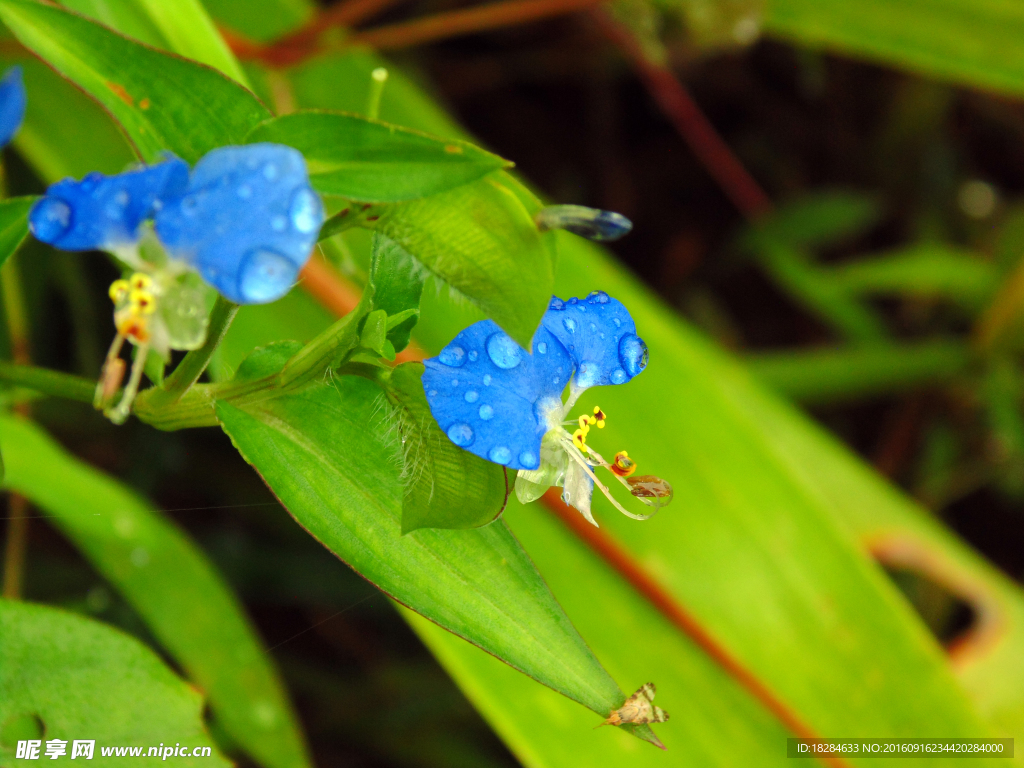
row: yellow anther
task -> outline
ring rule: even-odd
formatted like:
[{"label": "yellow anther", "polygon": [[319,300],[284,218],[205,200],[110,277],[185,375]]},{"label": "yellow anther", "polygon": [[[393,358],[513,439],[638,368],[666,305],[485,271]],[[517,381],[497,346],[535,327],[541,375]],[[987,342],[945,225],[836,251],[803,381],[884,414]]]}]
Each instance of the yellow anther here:
[{"label": "yellow anther", "polygon": [[592,419],[591,423],[596,423],[596,426],[600,429],[604,428],[606,419],[606,415],[599,407],[595,406],[594,411],[594,415]]},{"label": "yellow anther", "polygon": [[156,305],[155,298],[152,293],[147,290],[139,289],[131,290],[129,297],[130,306],[133,312],[142,315],[147,315],[151,314],[155,311]]},{"label": "yellow anther", "polygon": [[587,453],[589,450],[586,445],[586,433],[581,429],[577,429],[573,435],[573,444],[580,450]]},{"label": "yellow anther", "polygon": [[579,417],[578,421],[580,429],[583,430],[583,434],[586,435],[589,431],[590,422],[588,416],[584,414]]},{"label": "yellow anther", "polygon": [[129,284],[127,280],[122,279],[118,279],[111,284],[109,290],[109,295],[112,301],[116,304],[121,303],[126,297],[129,291]]},{"label": "yellow anther", "polygon": [[152,279],[144,273],[136,272],[130,277],[130,285],[133,290],[147,290],[151,288],[152,284]]}]

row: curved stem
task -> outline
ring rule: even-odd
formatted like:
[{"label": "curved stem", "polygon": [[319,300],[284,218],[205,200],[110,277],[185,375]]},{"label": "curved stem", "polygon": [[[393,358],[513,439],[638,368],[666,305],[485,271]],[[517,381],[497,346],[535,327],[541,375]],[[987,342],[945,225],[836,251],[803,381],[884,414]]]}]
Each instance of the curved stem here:
[{"label": "curved stem", "polygon": [[165,381],[163,386],[146,393],[151,407],[159,407],[176,403],[194,385],[208,365],[213,354],[225,335],[240,306],[219,295],[212,311],[206,340],[202,347],[187,354],[171,374]]},{"label": "curved stem", "polygon": [[0,380],[15,384],[48,395],[92,404],[96,382],[77,376],[29,365],[19,365],[6,361],[0,361]]}]

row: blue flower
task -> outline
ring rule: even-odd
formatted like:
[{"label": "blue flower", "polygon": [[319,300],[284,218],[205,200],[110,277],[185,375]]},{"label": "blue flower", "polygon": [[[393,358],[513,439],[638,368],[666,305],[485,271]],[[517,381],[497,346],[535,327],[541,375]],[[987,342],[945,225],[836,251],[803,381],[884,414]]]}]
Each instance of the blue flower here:
[{"label": "blue flower", "polygon": [[22,76],[22,71],[20,65],[9,68],[0,81],[0,147],[6,146],[11,140],[20,127],[24,118],[27,102],[27,98]]},{"label": "blue flower", "polygon": [[321,200],[310,187],[304,157],[297,150],[272,143],[214,149],[196,164],[182,196],[167,202],[156,214],[155,232],[172,256],[194,266],[206,281],[233,302],[247,304],[272,302],[285,294],[295,282],[316,241],[324,216]]},{"label": "blue flower", "polygon": [[156,165],[134,169],[110,177],[97,172],[90,173],[79,182],[72,179],[65,179],[50,186],[45,196],[34,205],[29,215],[29,227],[36,238],[64,251],[83,251],[100,249],[118,253],[138,242],[144,222],[152,217],[163,200],[180,196],[188,183],[189,165],[177,158],[171,158]]},{"label": "blue flower", "polygon": [[[518,470],[515,492],[524,504],[537,498],[553,485],[563,487],[563,499],[596,525],[589,508],[595,484],[624,515],[645,520],[654,514],[639,515],[626,511],[594,473],[599,466],[608,470],[639,500],[656,510],[671,501],[671,485],[653,476],[634,477],[636,466],[623,450],[609,463],[586,443],[591,427],[604,428],[606,415],[598,408],[574,421],[564,421],[581,393],[591,386],[625,383],[641,372],[647,365],[647,347],[637,335],[635,325],[625,306],[598,290],[583,300],[572,298],[565,302],[554,296],[531,345],[530,355],[490,320],[479,321],[462,331],[437,357],[426,360],[423,382],[432,415],[453,443],[487,460]],[[561,397],[568,384],[569,398],[564,404]],[[564,425],[578,425],[571,435]]]},{"label": "blue flower", "polygon": [[[68,178],[51,186],[29,213],[30,229],[38,239],[67,251],[106,249],[135,270],[129,278],[115,281],[110,288],[116,331],[96,392],[95,404],[118,424],[126,419],[140,382],[149,349],[168,361],[171,349],[196,349],[203,344],[207,330],[209,289],[200,283],[199,276],[228,299],[243,304],[266,303],[280,298],[291,288],[315,245],[324,216],[322,203],[310,186],[304,159],[300,152],[282,145],[259,144],[215,149],[202,158],[190,172],[187,164],[176,158],[112,176],[92,172],[79,182]],[[110,407],[126,370],[120,355],[125,340],[139,348],[119,405]]]},{"label": "blue flower", "polygon": [[442,429],[455,444],[481,457],[514,469],[537,469],[540,464],[541,437],[550,429],[550,418],[561,421],[561,395],[573,371],[572,359],[560,342],[542,327],[536,334],[532,345],[533,355],[528,354],[490,319],[476,323],[461,332],[437,357],[426,360],[423,382],[432,413]]},{"label": "blue flower", "polygon": [[542,320],[542,326],[558,339],[572,357],[576,370],[573,380],[573,388],[582,391],[592,386],[627,383],[647,366],[648,351],[646,345],[636,334],[635,325],[626,307],[603,291],[594,291],[585,299],[570,298],[567,302],[554,297]]}]

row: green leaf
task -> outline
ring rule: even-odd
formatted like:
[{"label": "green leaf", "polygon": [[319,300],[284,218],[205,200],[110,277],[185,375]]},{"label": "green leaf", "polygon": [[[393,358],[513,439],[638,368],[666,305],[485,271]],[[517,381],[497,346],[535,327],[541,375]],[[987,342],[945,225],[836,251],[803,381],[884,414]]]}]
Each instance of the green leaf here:
[{"label": "green leaf", "polygon": [[[24,122],[14,139],[14,145],[46,185],[67,177],[81,178],[92,170],[110,174],[119,172],[135,159],[122,133],[110,116],[98,104],[40,61],[23,52],[21,56],[0,56],[4,67],[16,64],[22,66],[28,100]],[[73,120],[66,119],[69,114],[76,116]]]},{"label": "green leaf", "polygon": [[808,255],[785,241],[761,233],[747,241],[756,254],[761,265],[774,281],[793,298],[848,341],[860,345],[880,344],[886,339],[887,331],[879,315],[835,279],[827,269],[812,263]]},{"label": "green leaf", "polygon": [[5,199],[0,202],[0,268],[23,242],[28,233],[28,225],[27,218],[29,210],[39,198],[32,196]]},{"label": "green leaf", "polygon": [[387,339],[387,313],[383,310],[373,310],[366,317],[361,333],[359,342],[361,346],[383,355],[384,345]]},{"label": "green leaf", "polygon": [[335,375],[331,383],[316,382],[294,394],[248,403],[242,408],[220,401],[216,410],[224,428],[245,459],[252,464],[297,521],[330,550],[390,596],[547,685],[604,715],[623,702],[623,694],[597,661],[558,606],[528,557],[502,522],[469,530],[424,529],[401,535],[401,448],[376,400],[383,395],[375,383],[362,378]]},{"label": "green leaf", "polygon": [[416,199],[452,189],[476,180],[497,169],[511,167],[512,163],[466,142],[436,138],[420,132],[346,113],[319,111],[302,111],[269,120],[256,128],[246,139],[247,143],[270,142],[288,145],[300,150],[307,159],[312,186],[323,194],[339,196],[359,202],[395,202]]},{"label": "green leaf", "polygon": [[785,203],[752,227],[753,232],[748,237],[769,237],[795,247],[815,248],[833,245],[862,233],[877,223],[881,212],[879,204],[874,198],[864,195],[840,191],[824,191]]},{"label": "green leaf", "polygon": [[387,206],[373,226],[397,244],[435,275],[469,299],[523,347],[527,348],[553,294],[553,269],[551,255],[527,210],[499,173],[428,198]]},{"label": "green leaf", "polygon": [[173,51],[182,56],[207,65],[244,85],[246,80],[243,70],[212,22],[199,0],[122,0],[112,3],[107,0],[62,0],[61,4],[72,10],[94,19],[132,38],[155,47]]},{"label": "green leaf", "polygon": [[[115,481],[74,459],[32,423],[6,415],[0,418],[0,434],[7,463],[6,486],[21,493],[47,512],[51,520],[129,601],[161,643],[205,692],[221,724],[241,747],[268,768],[301,768],[308,765],[302,738],[279,679],[243,609],[205,557],[183,533]],[[167,739],[165,731],[156,742]]]},{"label": "green leaf", "polygon": [[316,9],[316,5],[308,0],[204,0],[204,4],[212,16],[224,26],[234,32],[260,42],[270,41],[280,37],[294,30],[312,18]]},{"label": "green leaf", "polygon": [[935,341],[916,344],[884,345],[863,348],[819,349],[764,353],[748,356],[745,361],[753,375],[780,394],[806,404],[834,403],[905,391],[909,389],[932,386],[966,372],[974,357],[966,344],[954,341]]},{"label": "green leaf", "polygon": [[995,265],[978,255],[939,243],[919,245],[874,257],[858,259],[833,269],[834,279],[849,291],[858,293],[891,294],[914,297],[943,297],[961,304],[970,309],[978,309],[991,298],[999,284],[999,272]]},{"label": "green leaf", "polygon": [[[385,310],[389,317],[387,336],[392,343],[396,352],[400,352],[408,345],[412,330],[418,321],[420,300],[426,275],[425,270],[399,246],[384,235],[376,233],[374,237],[369,280],[374,289],[373,302],[375,307]],[[396,324],[391,320],[402,314],[410,315]]]},{"label": "green leaf", "polygon": [[765,32],[805,46],[825,49],[911,70],[929,77],[1016,95],[1024,95],[1024,54],[1017,42],[1024,34],[1024,7],[1015,0],[867,0],[852,3],[845,0],[769,0],[764,24]]},{"label": "green leaf", "polygon": [[119,123],[139,154],[147,162],[155,161],[165,149],[192,163],[217,146],[240,143],[254,126],[269,116],[265,107],[248,91],[209,68],[138,44],[92,21],[59,8],[28,0],[0,0],[0,18],[23,44],[102,104]]},{"label": "green leaf", "polygon": [[402,534],[423,528],[462,529],[479,527],[493,522],[503,512],[511,487],[511,480],[503,467],[480,458],[454,445],[441,430],[431,414],[422,384],[423,364],[416,362],[401,365],[394,369],[386,385],[387,394],[396,407],[397,428],[402,437],[404,468],[403,473]]},{"label": "green leaf", "polygon": [[[203,702],[200,693],[177,677],[153,652],[133,638],[99,622],[51,608],[0,599],[0,643],[5,657],[0,669],[0,724],[22,725],[4,728],[10,738],[28,736],[25,726],[37,717],[43,739],[65,739],[69,760],[75,739],[96,740],[90,767],[125,765],[125,757],[103,757],[101,747],[140,746],[145,756],[149,748],[172,742],[193,747],[210,747],[208,756],[167,757],[166,765],[224,767],[232,764],[216,751],[202,721]],[[0,758],[4,765],[16,765],[15,742],[0,742]],[[45,760],[44,744],[39,757]]]}]

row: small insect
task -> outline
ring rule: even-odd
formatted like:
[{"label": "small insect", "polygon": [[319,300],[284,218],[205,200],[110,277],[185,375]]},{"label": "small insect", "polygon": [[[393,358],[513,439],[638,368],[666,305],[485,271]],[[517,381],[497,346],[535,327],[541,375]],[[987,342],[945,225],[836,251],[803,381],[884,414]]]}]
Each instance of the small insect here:
[{"label": "small insect", "polygon": [[598,726],[602,725],[645,724],[655,722],[666,722],[669,718],[669,714],[658,706],[653,705],[656,689],[654,683],[647,683],[640,687],[633,695],[629,697],[621,707],[613,711],[605,721]]}]

